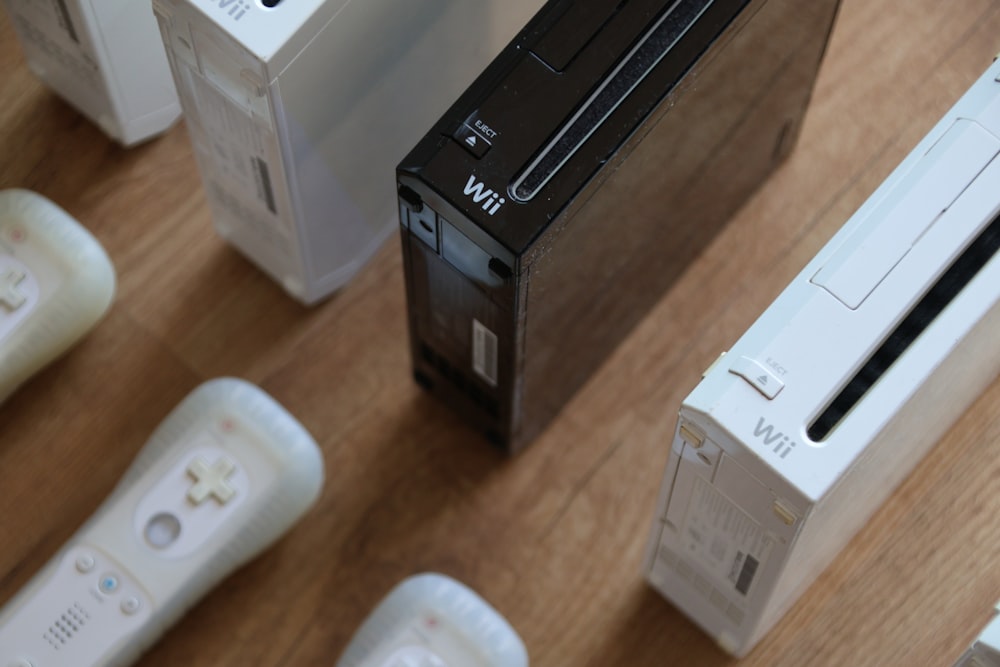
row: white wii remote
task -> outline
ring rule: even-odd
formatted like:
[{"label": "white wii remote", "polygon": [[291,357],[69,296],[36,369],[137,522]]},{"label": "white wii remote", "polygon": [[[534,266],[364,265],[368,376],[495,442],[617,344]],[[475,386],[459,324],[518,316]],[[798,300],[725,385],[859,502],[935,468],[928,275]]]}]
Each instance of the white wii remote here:
[{"label": "white wii remote", "polygon": [[115,290],[115,273],[109,258],[97,240],[72,217],[49,200],[31,191],[12,189],[0,191],[0,403],[33,374],[65,351],[93,327],[109,308]]},{"label": "white wii remote", "polygon": [[450,578],[439,574],[422,574],[406,579],[389,594],[363,624],[337,663],[337,667],[527,667],[529,663],[525,646],[516,632],[500,614],[471,590]]},{"label": "white wii remote", "polygon": [[323,458],[313,438],[296,420],[260,388],[241,380],[227,378],[210,381],[195,389],[159,426],[108,499],[50,562],[0,612],[0,667],[76,667],[119,666],[131,663],[217,582],[271,544],[290,528],[317,499],[323,482]]}]

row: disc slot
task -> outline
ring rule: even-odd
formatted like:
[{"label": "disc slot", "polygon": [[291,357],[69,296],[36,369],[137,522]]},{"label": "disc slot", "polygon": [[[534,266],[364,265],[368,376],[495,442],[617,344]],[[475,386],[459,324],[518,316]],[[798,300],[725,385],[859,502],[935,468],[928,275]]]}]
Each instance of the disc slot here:
[{"label": "disc slot", "polygon": [[662,15],[612,71],[511,185],[511,194],[517,201],[530,201],[552,178],[662,60],[711,6],[715,0],[676,0]]},{"label": "disc slot", "polygon": [[807,429],[808,437],[815,442],[821,442],[829,436],[845,417],[864,397],[927,328],[931,326],[937,318],[962,290],[972,281],[1000,249],[1000,215],[997,215],[979,235],[952,264],[936,283],[932,285],[920,300],[867,360],[839,393]]}]

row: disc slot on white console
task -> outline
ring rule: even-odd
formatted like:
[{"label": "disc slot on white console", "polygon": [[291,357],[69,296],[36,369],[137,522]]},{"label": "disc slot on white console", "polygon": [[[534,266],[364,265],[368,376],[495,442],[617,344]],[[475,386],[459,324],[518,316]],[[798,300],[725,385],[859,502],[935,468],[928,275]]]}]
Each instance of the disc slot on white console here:
[{"label": "disc slot on white console", "polygon": [[826,439],[847,414],[857,405],[875,384],[937,318],[962,290],[972,281],[1000,249],[1000,215],[996,215],[983,232],[979,234],[895,328],[823,411],[807,429],[808,436],[816,443]]},{"label": "disc slot on white console", "polygon": [[1000,139],[974,120],[960,119],[921,157],[898,185],[887,193],[864,219],[880,220],[879,225],[861,225],[812,278],[813,283],[825,289],[849,308],[856,310],[920,239],[965,192],[1000,151]]},{"label": "disc slot on white console", "polygon": [[[528,165],[510,187],[511,194],[516,200],[524,202],[531,200],[572,157],[684,36],[697,21],[712,5],[715,0],[679,0],[669,6],[632,49],[604,79],[590,96]],[[713,35],[706,38],[706,44],[714,39]]]}]

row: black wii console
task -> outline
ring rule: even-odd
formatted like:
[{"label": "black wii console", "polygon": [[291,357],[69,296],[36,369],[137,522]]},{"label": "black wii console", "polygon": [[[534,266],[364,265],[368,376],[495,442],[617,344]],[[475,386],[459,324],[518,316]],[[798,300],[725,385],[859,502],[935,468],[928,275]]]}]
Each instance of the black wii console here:
[{"label": "black wii console", "polygon": [[840,0],[550,0],[399,165],[397,172],[412,358],[416,380],[482,430],[491,441],[515,452],[539,433],[794,146]]}]

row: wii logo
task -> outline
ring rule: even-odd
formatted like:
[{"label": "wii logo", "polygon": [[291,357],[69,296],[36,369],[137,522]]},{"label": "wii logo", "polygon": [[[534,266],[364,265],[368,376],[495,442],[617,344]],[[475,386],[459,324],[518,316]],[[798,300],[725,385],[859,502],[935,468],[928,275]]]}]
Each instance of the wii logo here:
[{"label": "wii logo", "polygon": [[797,443],[793,441],[786,435],[782,432],[776,430],[773,424],[765,424],[764,418],[760,417],[757,425],[754,430],[754,436],[760,439],[768,447],[773,447],[772,451],[780,456],[778,458],[784,459],[795,448]]},{"label": "wii logo", "polygon": [[217,5],[219,9],[226,10],[228,15],[234,19],[234,21],[239,21],[250,8],[250,6],[247,0],[211,0],[211,4]]},{"label": "wii logo", "polygon": [[465,196],[471,196],[474,203],[479,204],[485,201],[482,205],[482,209],[487,212],[490,216],[494,216],[500,209],[506,200],[493,190],[486,188],[484,183],[478,181],[474,175],[471,175],[464,189]]}]

